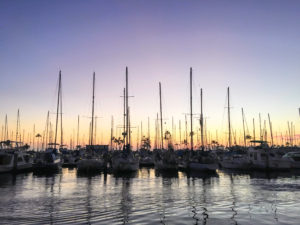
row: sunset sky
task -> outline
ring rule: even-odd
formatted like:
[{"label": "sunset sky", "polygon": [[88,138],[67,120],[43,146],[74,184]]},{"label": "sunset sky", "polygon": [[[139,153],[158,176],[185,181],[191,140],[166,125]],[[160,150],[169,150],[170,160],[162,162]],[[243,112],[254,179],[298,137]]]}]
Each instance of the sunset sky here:
[{"label": "sunset sky", "polygon": [[[203,88],[204,114],[207,119],[207,128],[214,136],[217,130],[220,137],[227,135],[226,90],[230,86],[230,96],[233,128],[239,133],[242,127],[241,107],[244,108],[249,129],[252,134],[252,118],[256,119],[256,128],[258,129],[258,114],[261,113],[263,120],[267,120],[267,114],[270,113],[274,132],[287,132],[287,121],[292,121],[299,131],[300,65],[300,1],[253,0],[249,1],[185,1],[181,0],[147,1],[142,0],[130,1],[119,0],[101,1],[70,1],[20,1],[0,0],[0,126],[4,126],[5,115],[8,115],[10,132],[15,131],[18,108],[21,114],[21,129],[27,133],[32,131],[34,123],[37,132],[42,133],[46,122],[47,111],[50,110],[52,124],[55,118],[58,73],[62,70],[64,133],[67,145],[77,125],[77,116],[80,115],[81,132],[86,137],[91,114],[92,80],[92,73],[96,71],[96,115],[100,117],[97,126],[98,143],[109,143],[111,116],[114,116],[114,124],[119,127],[122,123],[122,94],[125,83],[125,66],[129,67],[129,85],[130,103],[132,126],[137,127],[143,120],[143,132],[147,131],[147,118],[150,117],[152,136],[154,136],[154,125],[159,106],[158,83],[162,82],[163,110],[166,126],[170,129],[173,115],[178,133],[178,121],[182,120],[182,129],[184,129],[184,113],[189,113],[189,67],[193,68],[194,112],[199,114],[200,88]],[[199,121],[195,120],[195,131],[199,126]],[[134,136],[137,128],[133,128]]]}]

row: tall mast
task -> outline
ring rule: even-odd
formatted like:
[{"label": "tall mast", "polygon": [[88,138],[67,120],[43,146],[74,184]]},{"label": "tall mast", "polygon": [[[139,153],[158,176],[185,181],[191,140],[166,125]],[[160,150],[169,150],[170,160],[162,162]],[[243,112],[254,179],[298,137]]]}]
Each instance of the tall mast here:
[{"label": "tall mast", "polygon": [[47,114],[46,128],[46,132],[45,145],[46,147],[44,148],[47,148],[49,141],[48,143],[49,134],[48,136],[49,130],[49,110]]},{"label": "tall mast", "polygon": [[186,143],[185,144],[187,149],[188,134],[187,136],[187,115],[185,115],[185,137]]},{"label": "tall mast", "polygon": [[190,68],[190,117],[191,133],[190,132],[191,140],[191,149],[193,152],[193,121],[192,106],[192,68]]},{"label": "tall mast", "polygon": [[126,139],[126,88],[124,88],[123,91],[123,149],[125,149],[126,144],[127,146]]},{"label": "tall mast", "polygon": [[[58,125],[59,113],[60,97],[61,80],[61,71],[59,71],[59,77],[58,92],[57,105],[56,120],[55,136],[54,144],[56,145],[57,141],[57,135]],[[35,135],[35,133],[33,137],[34,139]]]},{"label": "tall mast", "polygon": [[137,141],[136,145],[136,149],[139,150],[139,125],[137,128],[137,136],[136,143]]},{"label": "tall mast", "polygon": [[253,117],[253,140],[255,140],[256,139],[255,134],[255,119]]},{"label": "tall mast", "polygon": [[245,121],[243,108],[241,109],[242,111],[242,116],[243,124],[243,128],[244,142],[244,147],[246,147],[246,139],[245,126]]},{"label": "tall mast", "polygon": [[93,89],[92,104],[92,114],[91,129],[91,134],[90,141],[90,145],[93,145],[93,138],[94,132],[93,134],[94,128],[94,107],[95,91],[95,71],[93,74]]},{"label": "tall mast", "polygon": [[227,100],[228,104],[228,129],[229,133],[228,140],[229,147],[231,147],[231,129],[230,114],[230,97],[229,86],[227,89],[228,102]]},{"label": "tall mast", "polygon": [[19,130],[19,123],[20,123],[19,119],[20,121],[19,110],[18,108],[17,115],[17,121],[16,134],[16,142],[18,142]]},{"label": "tall mast", "polygon": [[161,132],[160,131],[161,137],[161,146],[162,150],[164,148],[163,137],[163,130],[162,115],[162,104],[161,89],[161,84],[159,81],[159,89],[160,105],[160,118]]},{"label": "tall mast", "polygon": [[111,146],[111,150],[113,150],[113,134],[114,120],[113,116],[111,116],[111,138],[110,142]]},{"label": "tall mast", "polygon": [[79,145],[79,129],[80,121],[80,117],[78,114],[77,128],[77,148]]},{"label": "tall mast", "polygon": [[4,139],[5,141],[9,139],[8,134],[8,124],[7,115],[6,113],[5,120],[5,135],[4,133],[5,137],[4,135],[5,138]]},{"label": "tall mast", "polygon": [[155,122],[155,141],[154,148],[157,149],[158,149],[158,112],[157,115]]},{"label": "tall mast", "polygon": [[126,148],[128,148],[129,140],[129,114],[128,116],[129,112],[128,97],[128,67],[126,67],[126,85],[125,96],[126,96],[125,98],[126,102],[125,100],[126,108],[126,141],[127,145]]},{"label": "tall mast", "polygon": [[131,147],[131,132],[130,117],[130,109],[128,106],[127,116],[128,114],[128,126],[129,132],[128,130],[129,134],[128,137],[129,139],[128,148],[130,151]]},{"label": "tall mast", "polygon": [[150,142],[150,120],[148,116],[148,138]]},{"label": "tall mast", "polygon": [[291,133],[292,147],[294,144],[294,134],[293,130],[295,129],[293,129],[294,125],[293,127],[293,122],[291,122]]},{"label": "tall mast", "polygon": [[52,143],[53,141],[53,133],[52,124],[50,120],[49,125],[49,143]]},{"label": "tall mast", "polygon": [[34,151],[35,143],[35,125],[34,123],[33,130],[33,137],[32,135],[33,141],[33,149]]},{"label": "tall mast", "polygon": [[204,125],[205,139],[205,143],[206,147],[208,145],[208,141],[207,138],[208,140],[207,129],[207,121],[206,117],[204,121]]},{"label": "tall mast", "polygon": [[174,125],[174,118],[172,115],[172,133],[171,138],[174,145],[175,132]]},{"label": "tall mast", "polygon": [[181,135],[181,120],[179,120],[179,146],[181,150],[181,142],[182,144]]},{"label": "tall mast", "polygon": [[273,137],[272,124],[271,122],[269,112],[268,115],[269,123],[271,138],[271,146],[273,146],[274,142],[273,141]]},{"label": "tall mast", "polygon": [[94,126],[95,126],[94,133],[94,143],[97,144],[97,121],[98,117],[96,116],[93,118],[95,119]]},{"label": "tall mast", "polygon": [[200,121],[201,137],[201,148],[203,152],[204,150],[204,146],[203,131],[203,102],[202,87],[200,90],[200,112],[201,110],[200,115]]},{"label": "tall mast", "polygon": [[262,130],[261,119],[261,115],[259,112],[259,119],[260,133],[260,139],[262,142],[263,138]]},{"label": "tall mast", "polygon": [[60,146],[63,147],[63,128],[62,113],[62,89],[61,76],[60,78],[60,119],[61,131],[60,129],[61,135],[61,139]]},{"label": "tall mast", "polygon": [[288,122],[288,130],[289,138],[290,146],[292,144],[292,140],[291,133],[290,124],[288,120],[287,124]]}]

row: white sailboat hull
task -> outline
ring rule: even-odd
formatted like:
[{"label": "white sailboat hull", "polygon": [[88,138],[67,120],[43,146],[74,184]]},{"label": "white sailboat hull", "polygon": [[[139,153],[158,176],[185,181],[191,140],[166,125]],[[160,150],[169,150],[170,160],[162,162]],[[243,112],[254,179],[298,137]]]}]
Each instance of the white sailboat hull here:
[{"label": "white sailboat hull", "polygon": [[28,155],[21,152],[17,152],[13,154],[11,153],[3,153],[2,152],[1,157],[7,157],[5,162],[0,163],[0,173],[13,172],[18,172],[26,170],[29,170],[33,168],[32,160]]}]

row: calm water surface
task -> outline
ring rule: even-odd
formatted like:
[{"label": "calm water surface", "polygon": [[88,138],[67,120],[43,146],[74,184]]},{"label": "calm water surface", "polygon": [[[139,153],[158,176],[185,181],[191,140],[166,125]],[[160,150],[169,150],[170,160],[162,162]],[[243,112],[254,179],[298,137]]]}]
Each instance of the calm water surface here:
[{"label": "calm water surface", "polygon": [[40,175],[29,173],[14,175],[4,174],[0,175],[0,224],[121,224],[125,223],[132,224],[275,224],[300,224],[300,173],[243,173],[239,174],[226,171],[219,171],[215,174],[208,175],[202,174],[187,174],[180,172],[172,174],[157,174],[154,169],[140,169],[136,174],[115,176],[108,174],[101,174],[93,176],[78,175],[76,169],[63,169],[60,173],[52,175]]}]

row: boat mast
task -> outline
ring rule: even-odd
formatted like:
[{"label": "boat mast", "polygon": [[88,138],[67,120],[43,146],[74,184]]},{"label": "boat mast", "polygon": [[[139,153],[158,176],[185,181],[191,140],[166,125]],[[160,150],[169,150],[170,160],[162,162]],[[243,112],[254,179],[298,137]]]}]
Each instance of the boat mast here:
[{"label": "boat mast", "polygon": [[63,128],[62,113],[62,88],[61,77],[60,79],[60,116],[61,122],[60,120],[61,124],[60,123],[61,127],[61,141],[60,146],[63,147]]},{"label": "boat mast", "polygon": [[204,150],[204,146],[203,131],[203,102],[202,87],[200,90],[200,108],[201,106],[200,111],[201,111],[200,114],[200,121],[201,137],[201,148],[203,152]]},{"label": "boat mast", "polygon": [[188,139],[187,130],[187,115],[185,115],[185,141],[186,143],[185,144],[187,150]]},{"label": "boat mast", "polygon": [[126,114],[126,150],[129,146],[128,147],[129,142],[129,114],[128,116],[129,112],[128,99],[128,67],[126,67],[126,85],[125,94]]},{"label": "boat mast", "polygon": [[160,131],[161,135],[161,148],[164,149],[163,136],[163,130],[162,115],[162,104],[161,89],[161,82],[159,82],[159,89],[160,105],[160,118],[161,132]]},{"label": "boat mast", "polygon": [[33,149],[34,151],[35,139],[35,123],[33,126],[33,134],[32,138],[33,142]]},{"label": "boat mast", "polygon": [[273,141],[273,137],[272,124],[271,122],[269,112],[268,115],[269,123],[271,138],[271,146],[273,146],[274,142]]},{"label": "boat mast", "polygon": [[157,115],[155,122],[155,143],[154,148],[157,149],[158,149],[158,112]]},{"label": "boat mast", "polygon": [[4,140],[7,141],[8,139],[8,124],[7,115],[6,113],[5,120],[5,134],[4,132],[5,137]]},{"label": "boat mast", "polygon": [[181,120],[179,120],[179,146],[181,150],[181,142],[182,144],[181,135]]},{"label": "boat mast", "polygon": [[112,115],[111,118],[111,141],[110,139],[111,146],[111,150],[113,150],[113,133],[114,119]]},{"label": "boat mast", "polygon": [[128,146],[129,151],[131,148],[131,131],[130,127],[131,129],[130,122],[130,109],[128,106],[128,113],[127,111],[128,119],[128,132],[129,132],[128,137],[129,141]]},{"label": "boat mast", "polygon": [[259,119],[260,133],[260,139],[262,142],[263,138],[262,132],[261,119],[261,115],[259,112]]},{"label": "boat mast", "polygon": [[292,145],[292,139],[290,125],[289,120],[287,123],[288,123],[288,127],[289,141],[290,145]]},{"label": "boat mast", "polygon": [[94,131],[94,144],[97,144],[97,121],[98,117],[96,116],[94,116],[94,121],[95,119],[94,126],[95,126]]},{"label": "boat mast", "polygon": [[[55,142],[54,140],[55,148],[56,148],[57,141],[57,137],[58,123],[59,113],[60,97],[61,80],[61,69],[59,72],[59,77],[58,92],[57,105],[56,120],[55,136]],[[33,137],[34,139],[35,135],[35,133]]]},{"label": "boat mast", "polygon": [[137,128],[137,134],[136,143],[137,141],[136,145],[136,149],[139,150],[139,125]]},{"label": "boat mast", "polygon": [[93,137],[94,133],[93,135],[94,127],[94,107],[95,91],[95,71],[93,74],[93,89],[92,104],[92,116],[91,127],[91,131],[90,144],[92,147],[93,143]]},{"label": "boat mast", "polygon": [[79,145],[79,131],[80,121],[80,117],[78,114],[77,128],[77,148]]},{"label": "boat mast", "polygon": [[244,142],[244,147],[246,147],[246,136],[245,129],[245,125],[244,112],[242,107],[241,111],[242,109],[242,114],[243,128]]},{"label": "boat mast", "polygon": [[[253,140],[255,140],[256,139],[255,134],[255,119],[253,117]],[[254,144],[255,146],[255,143]]]},{"label": "boat mast", "polygon": [[127,145],[126,140],[125,136],[126,138],[126,95],[125,97],[126,93],[126,89],[125,91],[126,88],[124,88],[123,91],[123,148],[124,150],[126,145]]},{"label": "boat mast", "polygon": [[48,143],[49,134],[48,136],[49,130],[49,110],[47,114],[46,129],[46,136],[45,140],[46,144],[45,142],[45,148],[47,148],[49,141]]},{"label": "boat mast", "polygon": [[16,142],[18,142],[19,130],[19,126],[20,122],[19,119],[20,121],[19,110],[18,108],[17,115],[17,121],[16,134]]},{"label": "boat mast", "polygon": [[227,89],[228,102],[227,100],[228,104],[228,132],[229,130],[228,143],[229,147],[231,147],[231,129],[230,114],[230,99],[229,95],[230,97],[229,86]]},{"label": "boat mast", "polygon": [[175,136],[174,123],[174,118],[172,115],[172,131],[171,138],[173,145],[175,142],[174,140]]},{"label": "boat mast", "polygon": [[190,134],[191,138],[191,151],[193,151],[193,121],[192,106],[192,68],[190,68],[190,116],[191,132]]}]

